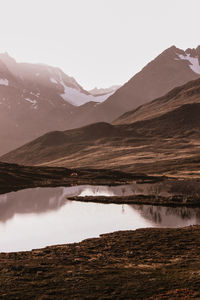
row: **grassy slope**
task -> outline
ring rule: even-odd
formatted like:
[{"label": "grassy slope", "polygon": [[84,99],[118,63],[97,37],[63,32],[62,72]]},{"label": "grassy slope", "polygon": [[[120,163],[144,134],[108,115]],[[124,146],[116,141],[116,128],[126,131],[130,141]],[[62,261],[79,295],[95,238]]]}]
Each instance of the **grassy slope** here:
[{"label": "grassy slope", "polygon": [[[154,113],[156,106],[166,108],[162,115],[158,114],[154,118],[146,119],[145,114],[141,117],[145,120],[135,122],[130,124],[123,124],[113,125],[106,123],[97,123],[80,128],[61,132],[59,131],[49,133],[9,153],[1,158],[2,161],[14,163],[40,165],[59,166],[72,168],[76,167],[121,169],[119,170],[142,172],[150,174],[162,174],[180,176],[199,176],[200,157],[199,153],[200,143],[200,121],[199,117],[200,113],[200,105],[198,102],[200,98],[200,80],[196,80],[172,91],[163,98],[156,100],[151,103],[152,107],[149,107],[149,116]],[[138,110],[147,110],[146,105]],[[176,101],[175,110],[173,105]]]}]

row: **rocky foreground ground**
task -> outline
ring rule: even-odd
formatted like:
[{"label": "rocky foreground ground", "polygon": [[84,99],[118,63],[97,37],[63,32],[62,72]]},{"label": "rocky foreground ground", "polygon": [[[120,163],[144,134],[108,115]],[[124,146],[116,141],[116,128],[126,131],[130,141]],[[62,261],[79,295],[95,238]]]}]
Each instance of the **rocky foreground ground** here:
[{"label": "rocky foreground ground", "polygon": [[118,232],[104,235],[99,238],[89,239],[80,243],[54,246],[28,252],[0,253],[0,299],[7,299],[200,299],[200,226],[194,226],[180,229],[141,229],[133,231]]}]

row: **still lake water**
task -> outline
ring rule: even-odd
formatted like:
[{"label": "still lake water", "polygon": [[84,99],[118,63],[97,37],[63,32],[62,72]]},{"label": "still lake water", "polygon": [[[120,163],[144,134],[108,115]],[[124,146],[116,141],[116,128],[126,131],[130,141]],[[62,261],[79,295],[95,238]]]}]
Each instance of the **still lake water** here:
[{"label": "still lake water", "polygon": [[[105,195],[109,196],[118,195],[128,195],[140,193],[133,184],[128,186],[105,187],[101,186],[86,186],[28,189],[16,192],[0,195],[0,252],[21,251],[44,247],[50,245],[78,242],[86,238],[97,237],[101,234],[122,230],[133,230],[138,228],[153,227],[177,227],[200,224],[200,208],[179,208],[159,207],[148,205],[125,205],[109,204],[87,203],[67,200],[68,196]],[[148,185],[143,185],[141,189],[148,191]]]}]

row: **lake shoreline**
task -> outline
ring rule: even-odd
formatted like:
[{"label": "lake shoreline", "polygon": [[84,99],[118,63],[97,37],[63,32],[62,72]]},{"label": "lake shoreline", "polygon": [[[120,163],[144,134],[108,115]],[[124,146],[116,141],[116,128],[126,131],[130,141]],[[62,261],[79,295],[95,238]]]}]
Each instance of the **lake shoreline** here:
[{"label": "lake shoreline", "polygon": [[39,187],[51,187],[83,185],[105,185],[109,186],[114,185],[130,184],[135,181],[142,183],[151,183],[160,182],[165,180],[166,176],[149,176],[145,174],[139,173],[127,173],[120,171],[116,170],[102,169],[70,169],[58,167],[24,166],[13,164],[4,163],[0,162],[0,194],[16,191],[23,189]]},{"label": "lake shoreline", "polygon": [[182,207],[195,208],[199,208],[200,206],[200,201],[197,199],[190,199],[190,201],[184,201],[184,198],[180,196],[179,197],[175,196],[171,197],[165,197],[150,195],[144,195],[140,194],[142,195],[120,196],[78,196],[68,197],[68,200],[72,201],[89,202],[108,204],[118,204],[122,205],[124,204],[131,205],[129,204],[146,205],[160,206],[169,207]]},{"label": "lake shoreline", "polygon": [[5,253],[0,253],[0,267],[1,275],[0,279],[1,293],[1,299],[63,299],[92,299],[139,299],[172,299],[177,298],[191,299],[200,297],[200,279],[199,275],[200,263],[200,225],[174,229],[162,229],[156,228],[140,229],[133,231],[122,231],[102,235],[98,238],[87,239],[80,243],[52,246],[27,252]]},{"label": "lake shoreline", "polygon": [[[114,186],[131,184],[135,182],[141,184],[149,184],[162,183],[174,181],[180,184],[181,182],[181,189],[185,189],[184,181],[177,178],[171,178],[164,176],[153,176],[140,173],[125,173],[117,170],[101,169],[71,169],[56,167],[24,166],[13,164],[4,163],[0,162],[0,194],[3,194],[31,188],[46,187],[66,187],[82,185],[89,185]],[[102,197],[97,196],[93,197],[69,197],[70,200],[76,201],[122,204],[139,204],[174,207],[200,207],[199,197],[188,196],[186,200],[184,196],[180,194],[180,186],[179,188],[179,194],[168,197],[163,197],[157,194],[124,196]],[[198,179],[196,179],[196,185],[200,184]],[[190,184],[195,182],[195,180],[190,180]],[[194,188],[191,185],[190,189]]]},{"label": "lake shoreline", "polygon": [[[133,231],[120,231],[101,235],[99,238],[90,238],[79,243],[51,246],[41,249],[36,249],[31,251],[7,253],[0,253],[0,279],[1,299],[110,299],[171,299],[178,298],[185,299],[200,298],[200,237],[199,233],[200,225],[171,229],[165,228],[161,229],[157,228],[138,229]],[[95,170],[37,167],[28,167],[12,164],[0,163],[0,194],[29,188],[88,185],[105,185],[109,186],[130,184],[136,182],[141,184],[163,182],[165,183],[166,177],[155,177],[142,174],[133,174],[110,170]],[[170,206],[181,206],[198,207],[196,202],[185,203],[179,198],[170,199],[158,196],[134,195],[135,196],[103,197],[68,197],[74,201],[126,204],[140,204]]]}]

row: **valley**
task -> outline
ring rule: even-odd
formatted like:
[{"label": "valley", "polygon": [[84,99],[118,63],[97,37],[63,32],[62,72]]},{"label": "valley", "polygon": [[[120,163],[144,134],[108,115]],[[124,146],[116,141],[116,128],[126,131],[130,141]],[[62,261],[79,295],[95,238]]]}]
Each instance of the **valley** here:
[{"label": "valley", "polygon": [[[42,135],[51,131],[58,131],[72,129],[98,122],[106,122],[110,123],[119,118],[125,113],[164,95],[174,88],[182,85],[192,80],[198,79],[200,75],[198,62],[200,48],[183,50],[172,46],[165,50],[122,86],[112,86],[112,88],[87,91],[83,89],[79,83],[72,77],[67,75],[59,68],[41,64],[19,63],[7,53],[0,53],[0,138],[4,141],[0,149],[0,155],[5,154]],[[175,104],[171,106],[176,108]]]},{"label": "valley", "polygon": [[9,299],[196,299],[200,298],[199,283],[199,272],[200,186],[199,181],[200,155],[200,48],[183,50],[173,46],[165,50],[122,86],[116,85],[109,88],[95,88],[87,91],[72,77],[65,74],[60,68],[39,64],[18,63],[6,53],[0,55],[0,225],[0,299]]},{"label": "valley", "polygon": [[[140,107],[134,111],[121,117],[112,124],[102,122],[89,125],[81,128],[65,131],[56,131],[48,133],[33,141],[1,157],[1,161],[26,165],[33,165],[74,168],[88,168],[117,170],[121,170],[125,172],[141,172],[148,175],[171,176],[182,178],[198,178],[200,162],[199,151],[200,143],[199,139],[200,133],[200,123],[199,119],[200,109],[200,80],[197,79],[171,91],[166,95]],[[148,111],[149,118],[145,118]],[[155,107],[158,109],[157,113]]]}]

